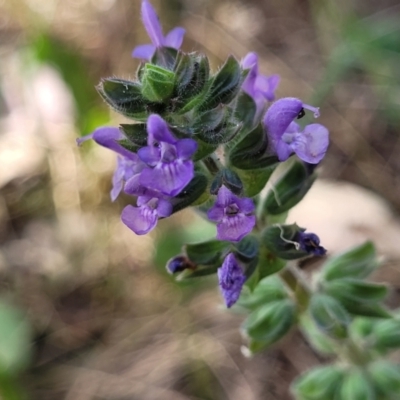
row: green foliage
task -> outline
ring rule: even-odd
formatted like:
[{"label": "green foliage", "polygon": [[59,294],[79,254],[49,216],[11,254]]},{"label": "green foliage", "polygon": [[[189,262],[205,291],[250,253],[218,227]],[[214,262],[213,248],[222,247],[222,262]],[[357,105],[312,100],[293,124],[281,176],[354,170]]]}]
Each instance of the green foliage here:
[{"label": "green foliage", "polygon": [[187,256],[194,264],[199,265],[211,265],[221,258],[222,254],[230,247],[230,243],[222,241],[215,240],[211,240],[205,242],[192,244],[188,244],[184,246],[184,251]]},{"label": "green foliage", "polygon": [[322,331],[335,338],[345,338],[347,335],[347,328],[351,320],[349,315],[342,305],[338,301],[331,297],[324,294],[317,294],[312,295],[309,307],[310,314],[316,324]]},{"label": "green foliage", "polygon": [[301,250],[297,241],[296,240],[296,236],[305,230],[294,224],[291,225],[271,225],[264,229],[261,235],[262,243],[270,252],[283,259],[290,260],[301,258],[309,254],[305,251]]},{"label": "green foliage", "polygon": [[254,310],[263,305],[288,298],[288,294],[287,290],[281,280],[278,276],[275,275],[262,279],[255,288],[253,292],[248,291],[247,293],[242,294],[237,304],[240,306],[250,310]]},{"label": "green foliage", "polygon": [[371,384],[367,375],[363,371],[358,368],[354,368],[347,372],[344,377],[343,380],[338,397],[338,400],[375,400],[376,398],[374,390]]},{"label": "green foliage", "polygon": [[[243,325],[243,330],[250,340],[249,349],[253,352],[269,346],[285,336],[294,323],[296,316],[296,305],[289,299],[283,299],[267,303],[259,307],[248,316]],[[254,341],[254,346],[252,346],[252,341]]]},{"label": "green foliage", "polygon": [[399,398],[400,394],[400,369],[399,365],[395,365],[383,360],[379,360],[368,367],[368,371],[370,378],[372,381],[378,394],[378,398],[386,400],[395,400]]},{"label": "green foliage", "polygon": [[344,378],[344,373],[342,369],[335,365],[325,365],[327,366],[318,367],[311,370],[300,376],[292,385],[292,389],[298,400],[335,400],[336,396],[337,390]]},{"label": "green foliage", "polygon": [[338,279],[349,278],[362,279],[367,277],[377,268],[378,264],[376,258],[376,252],[372,242],[368,242],[337,256],[330,258],[324,265],[322,271],[322,277],[327,281]]},{"label": "green foliage", "polygon": [[142,79],[142,93],[143,97],[151,102],[161,103],[168,99],[172,96],[174,90],[175,82],[175,76],[174,72],[170,71],[169,69],[163,68],[157,65],[146,63],[144,69]]},{"label": "green foliage", "polygon": [[275,215],[280,214],[290,209],[301,201],[312,185],[316,178],[314,174],[310,174],[302,161],[293,158],[288,160],[282,169],[277,169],[276,173],[278,177],[272,177],[274,183],[270,188],[265,198],[263,206],[265,213]]}]

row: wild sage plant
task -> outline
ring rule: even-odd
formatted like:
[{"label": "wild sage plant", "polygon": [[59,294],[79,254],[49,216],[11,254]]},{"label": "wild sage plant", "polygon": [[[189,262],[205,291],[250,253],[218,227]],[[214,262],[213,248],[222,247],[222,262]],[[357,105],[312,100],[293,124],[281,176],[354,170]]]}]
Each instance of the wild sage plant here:
[{"label": "wild sage plant", "polygon": [[245,310],[249,314],[242,327],[250,354],[265,349],[286,335],[293,327],[298,326],[314,349],[326,358],[327,363],[300,376],[291,387],[296,399],[318,400],[334,400],[400,399],[400,367],[384,358],[388,352],[400,346],[400,319],[382,304],[388,290],[385,285],[367,282],[366,278],[378,267],[374,246],[368,243],[328,260],[311,279],[304,276],[296,261],[308,257],[320,257],[326,253],[316,234],[294,224],[285,224],[286,213],[303,198],[316,178],[315,169],[326,153],[329,142],[328,130],[318,123],[300,124],[305,114],[318,118],[319,109],[292,97],[275,100],[275,90],[280,82],[277,75],[265,76],[259,70],[257,53],[249,53],[241,62],[231,55],[217,72],[211,73],[207,56],[196,52],[186,53],[180,50],[185,32],[183,28],[175,28],[164,37],[157,15],[147,0],[142,1],[142,19],[152,43],[136,47],[131,55],[142,60],[134,81],[115,78],[102,79],[98,87],[99,94],[116,111],[133,120],[132,124],[99,128],[91,135],[78,139],[79,144],[89,139],[118,153],[118,163],[112,181],[111,200],[115,200],[122,190],[132,197],[132,204],[122,209],[122,222],[138,235],[146,234],[156,227],[158,221],[188,207],[195,207],[200,214],[216,224],[217,234],[215,240],[185,245],[183,253],[168,261],[167,270],[179,279],[188,279],[216,274],[226,306]]}]

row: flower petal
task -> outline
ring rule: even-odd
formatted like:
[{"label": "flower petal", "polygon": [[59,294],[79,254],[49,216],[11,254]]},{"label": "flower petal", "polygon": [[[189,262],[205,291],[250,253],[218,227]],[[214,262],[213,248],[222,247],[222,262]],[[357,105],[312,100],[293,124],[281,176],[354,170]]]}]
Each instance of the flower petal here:
[{"label": "flower petal", "polygon": [[275,146],[285,132],[288,127],[292,121],[294,121],[303,107],[303,103],[299,99],[295,98],[283,98],[278,100],[270,106],[265,115],[264,120],[265,127],[266,127],[268,136],[270,137]]},{"label": "flower petal", "polygon": [[257,53],[254,52],[250,52],[245,56],[241,62],[241,65],[243,69],[249,69],[253,67],[254,66],[256,66],[256,75],[258,72],[258,57]]},{"label": "flower petal", "polygon": [[223,219],[225,215],[224,212],[224,208],[217,205],[214,205],[213,207],[208,210],[207,215],[208,219],[212,221],[218,222],[222,220]]},{"label": "flower petal", "polygon": [[168,124],[160,116],[156,114],[151,114],[147,121],[147,130],[149,134],[149,145],[152,145],[151,141],[155,139],[156,141],[165,142],[172,144],[175,144],[177,140],[172,134],[169,129]]},{"label": "flower petal", "polygon": [[219,282],[220,289],[225,301],[226,306],[229,308],[236,303],[240,296],[241,291],[246,279],[242,269],[238,263],[233,253],[229,253],[226,257],[221,267],[217,271]]},{"label": "flower petal", "polygon": [[306,126],[302,132],[297,134],[291,146],[299,158],[308,163],[312,164],[316,164],[320,162],[324,157],[328,147],[329,143],[329,133],[327,129],[322,125],[318,124],[311,124]]},{"label": "flower petal", "polygon": [[121,219],[124,224],[138,235],[142,235],[147,233],[152,230],[156,226],[158,219],[157,211],[145,205],[140,207],[135,207],[131,205],[127,205],[123,210],[121,215]]},{"label": "flower petal", "polygon": [[258,75],[255,85],[256,89],[262,93],[265,98],[269,101],[273,101],[275,98],[275,91],[279,85],[280,77],[279,75],[274,75],[268,76],[262,75]]},{"label": "flower petal", "polygon": [[154,166],[160,161],[161,157],[161,152],[159,148],[152,146],[147,146],[138,150],[138,155],[139,159],[145,163],[150,166]]},{"label": "flower petal", "polygon": [[159,199],[158,205],[157,208],[157,212],[160,217],[168,217],[172,214],[173,208],[171,203],[166,200],[162,199]]},{"label": "flower petal", "polygon": [[153,190],[157,190],[166,195],[171,196],[175,196],[180,193],[185,186],[190,182],[194,175],[194,166],[192,161],[186,161],[176,160],[169,163],[159,163],[155,168],[143,170],[140,177],[140,183],[146,187]]},{"label": "flower petal", "polygon": [[245,236],[252,231],[256,221],[255,216],[247,216],[241,213],[231,217],[225,217],[221,222],[217,224],[217,239],[220,240],[236,242],[241,240]]},{"label": "flower petal", "polygon": [[152,57],[156,49],[155,45],[150,44],[146,44],[144,45],[140,45],[135,47],[132,53],[132,57],[141,59],[149,61]]},{"label": "flower petal", "polygon": [[181,47],[185,33],[185,29],[180,27],[177,27],[173,29],[166,35],[165,39],[164,44],[166,47],[170,47],[178,50]]},{"label": "flower petal", "polygon": [[237,200],[237,198],[228,188],[223,185],[222,185],[218,192],[217,198],[216,205],[220,206],[225,207],[233,203]]},{"label": "flower petal", "polygon": [[240,211],[245,214],[249,214],[253,212],[255,208],[255,206],[253,200],[250,198],[239,198],[237,201]]},{"label": "flower petal", "polygon": [[190,159],[192,156],[196,151],[198,146],[196,141],[192,139],[186,138],[188,139],[181,139],[177,141],[176,145],[177,153],[179,158],[185,160]]},{"label": "flower petal", "polygon": [[164,39],[160,22],[158,17],[153,7],[147,0],[142,1],[141,13],[144,25],[147,32],[152,42],[156,47],[160,47],[164,45]]}]

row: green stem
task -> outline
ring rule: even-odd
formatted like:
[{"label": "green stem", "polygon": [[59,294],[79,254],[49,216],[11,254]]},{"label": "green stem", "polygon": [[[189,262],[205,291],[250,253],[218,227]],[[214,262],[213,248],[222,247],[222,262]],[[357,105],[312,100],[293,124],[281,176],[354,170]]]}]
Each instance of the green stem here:
[{"label": "green stem", "polygon": [[308,304],[313,292],[311,287],[306,280],[301,270],[293,263],[288,263],[286,267],[280,272],[281,279],[285,282],[292,292],[301,311],[302,312],[306,311]]}]

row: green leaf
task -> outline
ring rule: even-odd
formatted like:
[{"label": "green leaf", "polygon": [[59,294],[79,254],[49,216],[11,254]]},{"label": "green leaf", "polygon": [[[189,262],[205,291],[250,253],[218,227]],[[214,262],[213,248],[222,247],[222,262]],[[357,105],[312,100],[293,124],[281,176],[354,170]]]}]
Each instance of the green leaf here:
[{"label": "green leaf", "polygon": [[176,62],[175,72],[176,80],[177,94],[182,93],[192,80],[195,68],[194,67],[194,63],[190,55],[182,52],[179,52]]},{"label": "green leaf", "polygon": [[261,243],[272,253],[278,257],[287,260],[297,259],[302,258],[308,255],[308,253],[300,249],[298,242],[295,241],[297,233],[305,231],[295,224],[290,225],[278,225],[268,226],[261,234]]},{"label": "green leaf", "polygon": [[184,246],[184,250],[189,259],[195,264],[206,265],[212,264],[221,257],[221,254],[227,250],[230,246],[231,243],[217,240],[211,240],[203,243],[188,244]]},{"label": "green leaf", "polygon": [[324,292],[335,298],[351,313],[357,315],[371,317],[390,318],[391,314],[378,302],[387,295],[387,286],[373,283],[369,283],[349,278],[349,279],[334,280],[323,284]]},{"label": "green leaf", "polygon": [[173,93],[175,84],[175,76],[174,72],[156,65],[146,63],[144,68],[142,80],[142,93],[143,97],[152,102],[159,103],[163,102],[171,97]]},{"label": "green leaf", "polygon": [[387,319],[389,320],[377,321],[374,326],[373,333],[375,337],[375,345],[383,349],[396,348],[400,347],[400,319]]},{"label": "green leaf", "polygon": [[135,124],[122,124],[121,123],[120,128],[127,138],[136,145],[140,147],[146,146],[147,144],[147,137],[148,137],[146,124],[141,123],[137,123]]},{"label": "green leaf", "polygon": [[346,373],[343,379],[342,386],[341,386],[338,400],[375,400],[376,398],[373,387],[364,372],[358,369],[353,369]]},{"label": "green leaf", "polygon": [[194,270],[190,270],[188,269],[177,275],[176,278],[177,281],[181,281],[188,280],[194,278],[198,278],[208,276],[216,273],[218,269],[221,265],[221,263],[217,263],[216,265],[208,266],[204,267],[200,267]]},{"label": "green leaf", "polygon": [[243,189],[243,185],[241,181],[241,180],[236,172],[230,169],[226,168],[225,167],[222,171],[222,184],[226,186],[229,190],[238,196],[242,194]]},{"label": "green leaf", "polygon": [[376,362],[372,364],[368,367],[368,371],[373,384],[378,393],[384,397],[377,397],[386,400],[395,400],[399,398],[400,390],[400,369],[399,365],[394,365],[387,361],[382,360]]},{"label": "green leaf", "polygon": [[201,160],[205,158],[211,154],[217,149],[218,145],[206,143],[203,141],[196,138],[196,141],[198,146],[196,152],[193,157],[193,161],[197,161]]},{"label": "green leaf", "polygon": [[200,139],[207,143],[212,144],[223,144],[228,142],[238,133],[241,128],[241,124],[232,123],[228,121],[211,131],[207,131],[203,130],[197,135]]},{"label": "green leaf", "polygon": [[[272,177],[273,183],[265,198],[263,208],[265,213],[275,215],[280,214],[290,209],[301,201],[312,185],[316,178],[316,175],[310,175],[306,167],[303,162],[293,157],[285,163],[285,165],[276,170]],[[274,175],[280,175],[277,177]]]},{"label": "green leaf", "polygon": [[336,349],[332,340],[332,339],[325,335],[317,326],[311,317],[308,313],[302,315],[300,320],[300,324],[301,330],[306,337],[311,346],[317,351],[322,354],[331,355],[336,353]]},{"label": "green leaf", "polygon": [[176,196],[171,200],[173,207],[173,213],[177,212],[191,205],[197,205],[200,198],[202,199],[202,203],[206,201],[209,197],[209,195],[206,191],[208,182],[207,178],[201,173],[196,173],[194,177],[186,187]]},{"label": "green leaf", "polygon": [[350,332],[352,336],[356,340],[364,339],[372,334],[376,321],[372,319],[368,318],[360,317],[354,319],[350,327]]},{"label": "green leaf", "polygon": [[328,281],[345,278],[357,278],[362,279],[368,276],[376,269],[378,265],[375,248],[371,242],[368,242],[330,259],[325,263],[322,269],[322,278]]},{"label": "green leaf", "polygon": [[328,365],[326,366],[318,367],[311,370],[300,376],[292,385],[292,390],[296,396],[296,399],[301,400],[335,400],[335,394],[343,379],[344,375],[342,370],[338,366],[332,365]]},{"label": "green leaf", "polygon": [[261,246],[260,251],[258,270],[259,270],[259,279],[269,276],[278,272],[283,269],[286,265],[286,261],[278,257],[270,252],[263,246]]},{"label": "green leaf", "polygon": [[129,117],[142,117],[146,115],[146,102],[142,95],[140,84],[126,80],[115,78],[110,78],[106,79],[103,79],[97,87],[98,92],[109,105],[118,112]]},{"label": "green leaf", "polygon": [[352,301],[375,302],[383,300],[387,294],[387,289],[386,285],[368,282],[350,278],[346,278],[329,282],[323,285],[326,293],[330,294],[335,297]]},{"label": "green leaf", "polygon": [[251,235],[247,235],[238,243],[234,245],[236,249],[236,252],[239,258],[244,261],[249,261],[253,259],[258,256],[259,252],[259,243],[256,237]]},{"label": "green leaf", "polygon": [[243,292],[237,304],[247,309],[254,310],[262,305],[281,300],[287,299],[288,295],[287,291],[284,285],[279,277],[275,275],[263,279],[258,283],[253,292]]},{"label": "green leaf", "polygon": [[234,99],[238,92],[242,81],[241,70],[239,63],[233,56],[229,56],[226,62],[212,79],[211,85],[208,91],[206,100],[201,104],[201,109],[210,109],[214,108],[220,104],[228,104]]},{"label": "green leaf", "polygon": [[249,170],[245,170],[235,169],[239,177],[243,184],[243,195],[246,197],[253,197],[260,193],[264,188],[275,168],[274,166],[267,168],[263,169]]},{"label": "green leaf", "polygon": [[154,64],[161,67],[172,71],[176,65],[176,61],[180,53],[176,49],[167,47],[157,47],[151,59],[151,64]]},{"label": "green leaf", "polygon": [[250,314],[243,324],[243,329],[250,338],[257,341],[263,342],[264,347],[269,346],[283,337],[288,332],[295,321],[296,313],[296,308],[292,301],[288,299],[282,300],[263,305]]},{"label": "green leaf", "polygon": [[[204,97],[202,94],[203,90],[207,87],[207,82],[209,78],[209,62],[207,57],[203,55],[194,55],[190,55],[193,68],[193,72],[190,80],[188,84],[178,86],[178,100],[181,104],[182,108],[181,112],[184,113],[190,110],[196,106],[200,104]],[[198,97],[190,101],[186,100],[191,99],[196,96]],[[179,71],[177,66],[177,68],[177,74]]]},{"label": "green leaf", "polygon": [[338,301],[331,297],[323,294],[316,293],[312,295],[309,307],[309,311],[311,316],[319,328],[320,329],[327,334],[335,338],[345,338],[347,335],[347,328],[351,321],[351,319],[348,313]]},{"label": "green leaf", "polygon": [[229,152],[229,163],[236,168],[244,170],[249,170],[262,169],[276,165],[278,162],[276,155],[272,153],[268,147],[268,142],[267,135],[265,134],[263,126],[260,123],[256,128],[249,133],[235,146]]},{"label": "green leaf", "polygon": [[246,93],[242,91],[237,99],[235,110],[235,116],[237,120],[242,122],[243,128],[250,131],[254,129],[254,122],[256,114],[256,105],[252,97]]},{"label": "green leaf", "polygon": [[221,126],[227,115],[227,107],[221,104],[216,107],[216,108],[197,114],[191,127],[194,134],[197,134],[205,132],[211,132]]},{"label": "green leaf", "polygon": [[29,363],[31,355],[31,330],[26,318],[21,312],[3,301],[0,301],[0,375],[15,375],[24,369]]}]

